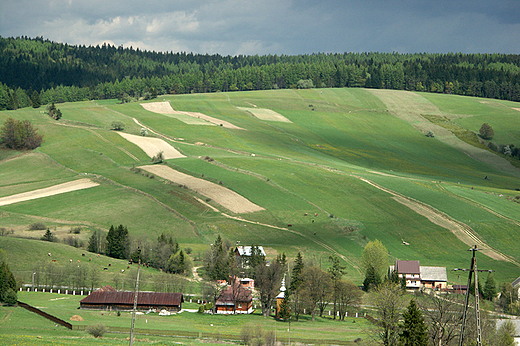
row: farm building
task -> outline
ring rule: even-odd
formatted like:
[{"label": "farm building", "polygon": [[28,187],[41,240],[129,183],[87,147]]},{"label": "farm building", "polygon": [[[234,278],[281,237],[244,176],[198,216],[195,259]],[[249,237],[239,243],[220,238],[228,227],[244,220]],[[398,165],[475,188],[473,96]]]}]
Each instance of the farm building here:
[{"label": "farm building", "polygon": [[250,290],[242,288],[240,284],[236,283],[233,289],[233,286],[229,286],[221,292],[216,302],[216,314],[249,314],[253,312],[252,301],[252,294]]},{"label": "farm building", "polygon": [[414,289],[427,288],[439,290],[445,290],[447,287],[447,272],[445,267],[420,266],[419,261],[406,261],[396,260],[395,266],[390,266],[390,273],[395,272],[398,274],[399,278],[405,277],[406,281],[406,289]]},{"label": "farm building", "polygon": [[[116,291],[110,286],[107,286],[95,291],[85,298],[80,301],[80,309],[90,309],[116,311],[120,310],[125,311],[133,310],[135,292],[127,291],[120,292]],[[179,293],[149,292],[139,292],[137,302],[137,310],[166,310],[172,312],[177,312],[181,310],[181,305],[183,301],[183,295]]]}]

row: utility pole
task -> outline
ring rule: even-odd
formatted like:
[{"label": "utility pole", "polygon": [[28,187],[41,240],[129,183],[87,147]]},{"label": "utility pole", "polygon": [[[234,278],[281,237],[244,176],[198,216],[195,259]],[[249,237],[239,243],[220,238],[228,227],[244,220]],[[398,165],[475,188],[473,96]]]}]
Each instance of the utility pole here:
[{"label": "utility pole", "polygon": [[134,302],[132,316],[131,328],[130,337],[130,344],[128,345],[132,346],[133,344],[134,329],[135,323],[136,310],[137,306],[138,296],[139,276],[140,272],[140,266],[141,262],[140,255],[141,250],[138,247],[138,258],[139,256],[138,264],[138,268],[136,281],[134,298]]},{"label": "utility pole", "polygon": [[467,251],[473,251],[470,269],[463,269],[455,268],[454,271],[469,271],[468,282],[466,290],[465,304],[463,314],[460,337],[459,346],[463,346],[465,328],[467,316],[467,311],[469,304],[470,287],[471,285],[472,277],[474,277],[475,289],[475,306],[476,318],[477,340],[477,345],[482,346],[482,335],[479,302],[478,279],[478,272],[492,272],[492,270],[478,270],[477,265],[476,252],[480,250],[475,246]]}]

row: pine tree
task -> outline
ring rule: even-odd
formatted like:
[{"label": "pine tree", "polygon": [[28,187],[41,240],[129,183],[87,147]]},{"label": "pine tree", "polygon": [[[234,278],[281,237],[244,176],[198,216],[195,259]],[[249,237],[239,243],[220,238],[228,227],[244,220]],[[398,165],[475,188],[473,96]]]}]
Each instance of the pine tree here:
[{"label": "pine tree", "polygon": [[106,254],[111,257],[121,259],[126,259],[127,255],[129,243],[128,234],[128,229],[122,225],[115,228],[112,224],[106,237]]},{"label": "pine tree", "polygon": [[290,319],[291,315],[291,313],[289,301],[290,301],[289,295],[286,291],[284,298],[280,304],[280,310],[279,308],[278,318],[284,321],[284,322]]},{"label": "pine tree", "polygon": [[492,301],[496,294],[496,284],[492,273],[489,273],[483,288],[482,292],[483,298],[487,300]]},{"label": "pine tree", "polygon": [[414,299],[411,299],[407,309],[403,314],[404,321],[401,326],[403,331],[400,333],[399,342],[398,344],[401,346],[428,346],[428,336],[427,327],[424,322],[422,314],[418,308]]},{"label": "pine tree", "polygon": [[12,305],[16,304],[16,281],[14,276],[10,270],[7,262],[3,259],[4,255],[3,250],[0,250],[0,301],[7,303],[8,305]]},{"label": "pine tree", "polygon": [[51,229],[47,229],[46,233],[41,237],[41,240],[51,242],[57,241],[55,237],[50,230]]}]

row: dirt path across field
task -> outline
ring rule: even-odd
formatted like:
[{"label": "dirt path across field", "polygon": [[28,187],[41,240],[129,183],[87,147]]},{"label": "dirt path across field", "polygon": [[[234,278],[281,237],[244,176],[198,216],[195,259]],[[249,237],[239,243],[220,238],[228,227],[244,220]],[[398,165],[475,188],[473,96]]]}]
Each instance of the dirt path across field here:
[{"label": "dirt path across field", "polygon": [[249,200],[235,192],[220,185],[179,172],[167,166],[161,165],[152,165],[148,166],[143,166],[139,167],[160,177],[171,181],[175,183],[184,185],[190,189],[197,192],[221,205],[235,213],[249,213],[264,210],[263,208],[249,201]]},{"label": "dirt path across field", "polygon": [[373,186],[394,196],[393,199],[411,209],[417,213],[425,217],[430,221],[450,231],[462,242],[471,247],[475,245],[480,249],[482,253],[491,258],[497,260],[510,262],[520,267],[520,263],[514,259],[494,249],[483,241],[477,233],[469,226],[452,218],[446,214],[429,205],[413,199],[386,188],[367,179],[353,175],[355,177]]},{"label": "dirt path across field", "polygon": [[493,153],[483,149],[477,148],[459,139],[452,133],[448,130],[440,126],[434,124],[422,117],[421,114],[432,114],[441,115],[442,113],[434,104],[419,94],[407,91],[379,89],[366,89],[380,99],[386,106],[389,112],[395,116],[409,123],[415,128],[425,134],[429,131],[433,132],[438,140],[459,150],[474,159],[489,165],[494,168],[520,178],[520,169],[513,166],[506,160]]},{"label": "dirt path across field", "polygon": [[64,193],[93,187],[100,185],[92,181],[89,179],[85,178],[57,185],[55,185],[50,187],[32,191],[9,196],[0,198],[0,206],[12,204],[30,200],[46,197]]},{"label": "dirt path across field", "polygon": [[[200,119],[204,120],[212,124],[217,126],[221,126],[229,129],[233,129],[246,130],[229,122],[206,115],[202,113],[196,112],[177,111],[172,108],[169,102],[166,101],[164,102],[142,103],[141,106],[145,109],[152,112],[167,115],[175,115],[188,116],[193,118]],[[178,119],[182,121],[182,117]]]},{"label": "dirt path across field", "polygon": [[138,136],[122,132],[118,132],[121,136],[134,144],[138,146],[151,158],[155,156],[162,151],[163,153],[164,159],[171,159],[187,157],[182,154],[176,149],[172,146],[163,140],[158,138]]}]

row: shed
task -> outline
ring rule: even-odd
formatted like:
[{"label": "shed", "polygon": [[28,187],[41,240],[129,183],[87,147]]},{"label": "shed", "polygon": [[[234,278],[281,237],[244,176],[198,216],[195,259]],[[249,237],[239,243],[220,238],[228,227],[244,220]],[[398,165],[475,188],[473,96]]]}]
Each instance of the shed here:
[{"label": "shed", "polygon": [[447,274],[446,267],[421,266],[420,267],[420,276],[423,287],[428,288],[439,290],[445,290],[447,287]]}]

